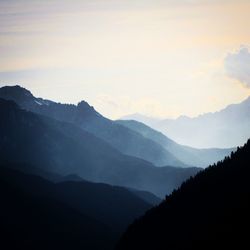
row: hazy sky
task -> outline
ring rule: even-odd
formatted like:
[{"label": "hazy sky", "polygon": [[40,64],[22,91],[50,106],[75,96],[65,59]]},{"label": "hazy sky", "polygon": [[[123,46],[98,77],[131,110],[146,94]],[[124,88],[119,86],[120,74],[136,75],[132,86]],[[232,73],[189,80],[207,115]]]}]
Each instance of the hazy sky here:
[{"label": "hazy sky", "polygon": [[117,118],[124,115],[136,112],[154,116],[175,117],[183,114],[192,116],[209,111],[215,111],[224,107],[228,104],[239,102],[250,95],[250,21],[250,0],[81,0],[53,0],[34,1],[28,0],[0,0],[0,86],[19,84],[30,89],[35,95],[61,102],[76,103],[83,99],[87,101],[103,114],[111,118]]}]

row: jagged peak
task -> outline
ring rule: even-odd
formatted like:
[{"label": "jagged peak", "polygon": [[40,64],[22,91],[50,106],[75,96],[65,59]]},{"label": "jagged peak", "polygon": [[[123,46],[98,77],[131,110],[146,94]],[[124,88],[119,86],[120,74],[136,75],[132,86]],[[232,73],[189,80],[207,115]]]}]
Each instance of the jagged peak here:
[{"label": "jagged peak", "polygon": [[[81,101],[76,105],[79,107],[91,107],[86,101],[83,100]],[[93,108],[93,107],[92,106],[92,108]]]},{"label": "jagged peak", "polygon": [[81,110],[86,110],[84,111],[88,110],[95,111],[96,112],[93,106],[91,106],[85,101],[83,100],[81,101],[77,104],[77,108]]},{"label": "jagged peak", "polygon": [[97,112],[94,107],[89,105],[86,101],[83,100],[81,101],[77,104],[77,108],[80,112],[81,113],[87,115],[85,114],[91,115],[98,116],[102,117],[102,115]]},{"label": "jagged peak", "polygon": [[23,87],[20,86],[20,85],[17,85],[13,86],[5,86],[0,88],[0,92],[3,94],[9,95],[7,94],[9,94],[21,97],[22,96],[33,97],[32,93],[28,90]]}]

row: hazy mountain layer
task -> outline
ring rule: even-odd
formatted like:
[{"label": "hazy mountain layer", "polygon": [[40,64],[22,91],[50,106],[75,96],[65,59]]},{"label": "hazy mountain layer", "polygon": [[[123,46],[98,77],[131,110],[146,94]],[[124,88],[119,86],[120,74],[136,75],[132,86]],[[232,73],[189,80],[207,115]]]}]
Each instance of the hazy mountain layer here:
[{"label": "hazy mountain layer", "polygon": [[139,133],[145,137],[154,141],[162,146],[171,153],[177,158],[188,165],[196,166],[201,167],[206,167],[220,160],[223,160],[225,156],[229,155],[234,149],[218,149],[214,148],[208,149],[198,149],[178,144],[164,135],[164,134],[153,129],[140,122],[132,120],[118,120],[117,122]]},{"label": "hazy mountain layer", "polygon": [[162,132],[178,143],[198,148],[227,148],[236,147],[244,144],[246,140],[250,137],[250,97],[241,103],[237,104],[233,104],[220,111],[213,113],[207,113],[193,118],[182,116],[176,119],[169,119],[159,120],[139,115],[126,116],[125,119],[133,119],[144,123],[157,130]]},{"label": "hazy mountain layer", "polygon": [[81,127],[85,130],[104,140],[124,154],[134,156],[151,162],[157,166],[174,166],[182,167],[187,166],[179,160],[162,146],[149,139],[142,136],[138,133],[112,121],[104,117],[97,112],[85,101],[80,102],[77,106],[57,103],[48,100],[44,100],[40,98],[36,98],[27,90],[18,86],[12,87],[4,87],[0,88],[0,97],[4,99],[15,101],[21,107],[25,109],[36,113],[45,115],[61,121],[69,122]]},{"label": "hazy mountain layer", "polygon": [[124,155],[104,141],[97,137],[72,124],[58,121],[44,116],[20,109],[14,102],[0,99],[0,146],[1,150],[0,163],[16,162],[19,163],[26,163],[37,167],[25,170],[34,174],[38,174],[46,177],[52,173],[52,177],[57,174],[65,176],[71,174],[75,174],[86,180],[97,182],[102,182],[151,192],[160,197],[163,197],[181,184],[188,177],[195,174],[200,169],[194,168],[182,168],[166,167],[158,168],[146,161],[133,157]]}]

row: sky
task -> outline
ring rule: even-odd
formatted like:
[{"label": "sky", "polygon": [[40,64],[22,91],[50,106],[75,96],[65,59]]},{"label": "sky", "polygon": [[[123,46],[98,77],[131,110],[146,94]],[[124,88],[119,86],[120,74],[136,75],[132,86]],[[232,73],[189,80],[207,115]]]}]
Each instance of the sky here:
[{"label": "sky", "polygon": [[133,113],[139,113],[149,116],[166,118],[184,115],[193,116],[222,109],[229,104],[241,102],[250,95],[250,0],[84,0],[46,0],[40,1],[32,0],[0,0],[0,86],[18,84],[29,89],[36,96],[64,103],[76,103],[84,99],[95,107],[97,111],[112,119]]}]

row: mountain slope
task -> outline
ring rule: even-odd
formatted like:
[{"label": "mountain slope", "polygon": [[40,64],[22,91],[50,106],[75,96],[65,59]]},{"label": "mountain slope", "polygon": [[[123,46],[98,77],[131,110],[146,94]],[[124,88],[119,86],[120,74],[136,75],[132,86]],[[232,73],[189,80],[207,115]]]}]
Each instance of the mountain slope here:
[{"label": "mountain slope", "polygon": [[8,245],[12,249],[23,249],[27,247],[33,249],[111,249],[114,245],[119,236],[132,221],[152,206],[150,205],[126,189],[102,184],[97,184],[84,181],[74,182],[73,181],[63,182],[55,184],[39,177],[25,174],[14,170],[10,170],[10,166],[0,166],[0,185],[1,205],[0,209],[1,223],[0,228],[2,240],[11,240]]},{"label": "mountain slope", "polygon": [[181,184],[185,179],[199,171],[197,168],[190,168],[184,169],[180,168],[168,167],[157,168],[149,162],[133,157],[124,155],[104,141],[70,123],[61,122],[53,119],[20,109],[14,102],[0,99],[0,147],[1,151],[0,158],[0,163],[24,163],[37,167],[25,169],[29,173],[41,175],[47,178],[50,173],[54,175],[58,174],[63,176],[75,174],[86,180],[105,183],[148,191],[160,197],[163,197]]},{"label": "mountain slope", "polygon": [[4,87],[0,88],[0,98],[14,101],[23,108],[33,112],[51,117],[58,120],[72,123],[78,126],[104,140],[124,154],[134,156],[148,161],[157,166],[186,166],[163,147],[153,141],[142,136],[138,133],[112,121],[104,117],[94,110],[94,108],[90,106],[84,101],[80,102],[77,106],[57,103],[39,98],[35,98],[31,93],[31,92],[19,86],[12,87]]},{"label": "mountain slope", "polygon": [[142,123],[132,120],[118,120],[117,123],[127,127],[141,134],[145,137],[152,140],[161,145],[167,150],[171,153],[177,158],[188,165],[198,166],[199,167],[206,167],[220,160],[223,160],[225,156],[229,155],[234,149],[198,149],[178,144],[163,134],[149,127]]},{"label": "mountain slope", "polygon": [[249,213],[250,205],[250,184],[249,180],[250,174],[250,139],[245,146],[239,149],[229,157],[215,165],[208,168],[186,182],[176,191],[157,207],[155,207],[134,223],[123,236],[117,248],[118,249],[170,249],[174,250],[191,249],[245,249],[249,244],[249,227],[250,217]]},{"label": "mountain slope", "polygon": [[[158,205],[162,200],[158,197],[151,193],[146,191],[143,191],[131,188],[126,188],[128,190],[132,193],[137,197],[141,199],[147,203],[153,206]],[[52,181],[56,183],[65,182],[86,182],[84,183],[88,182],[84,180],[83,179],[76,175],[68,175],[66,176],[56,176],[55,178],[51,178]],[[124,188],[123,186],[122,188]],[[23,166],[22,167],[23,169]],[[101,187],[101,184],[100,185]]]},{"label": "mountain slope", "polygon": [[133,113],[135,114],[131,114],[120,117],[119,121],[120,120],[132,120],[137,121],[141,123],[146,124],[150,127],[151,127],[156,123],[161,121],[161,119],[159,118],[152,117],[143,115],[139,113]]},{"label": "mountain slope", "polygon": [[[182,116],[176,119],[170,119],[158,120],[146,118],[136,115],[138,116],[131,116],[138,121],[141,121],[153,128],[165,134],[180,144],[187,145],[197,148],[225,148],[236,147],[244,144],[246,140],[250,137],[250,97],[240,103],[227,106],[226,108],[214,113],[208,113],[192,118],[186,116]],[[125,118],[128,119],[129,115]]]}]

